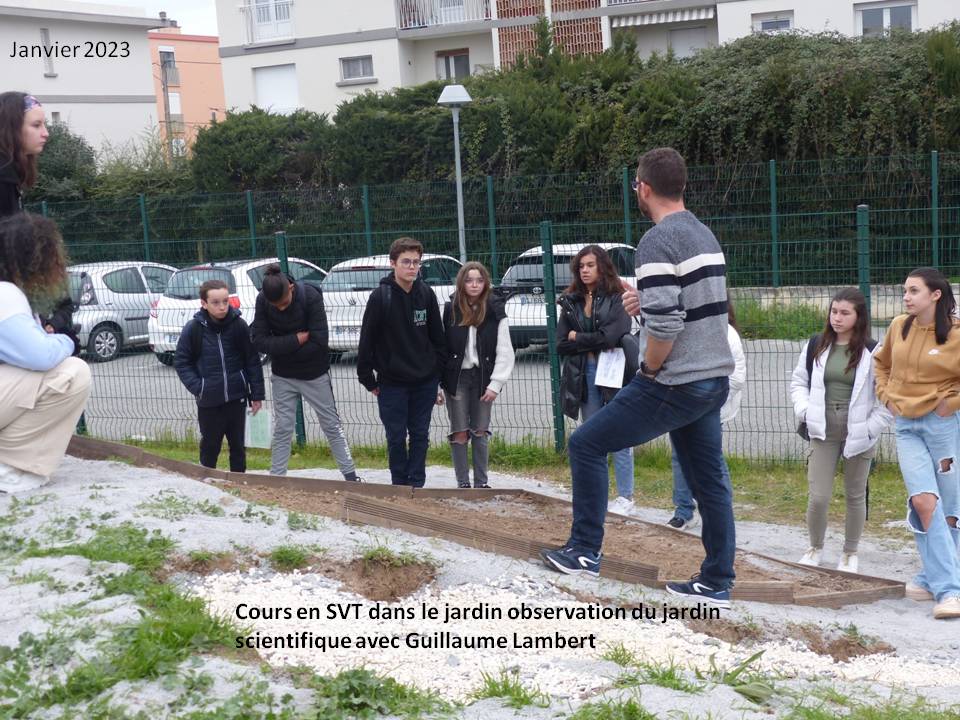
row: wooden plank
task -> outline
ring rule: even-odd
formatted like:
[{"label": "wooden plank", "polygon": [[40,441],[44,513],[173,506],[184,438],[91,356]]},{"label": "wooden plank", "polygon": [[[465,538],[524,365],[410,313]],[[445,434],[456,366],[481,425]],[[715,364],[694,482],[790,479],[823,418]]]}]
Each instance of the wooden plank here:
[{"label": "wooden plank", "polygon": [[893,583],[883,587],[805,595],[797,595],[794,600],[796,605],[837,608],[852,604],[870,603],[882,599],[899,599],[905,597],[905,587],[903,583]]}]

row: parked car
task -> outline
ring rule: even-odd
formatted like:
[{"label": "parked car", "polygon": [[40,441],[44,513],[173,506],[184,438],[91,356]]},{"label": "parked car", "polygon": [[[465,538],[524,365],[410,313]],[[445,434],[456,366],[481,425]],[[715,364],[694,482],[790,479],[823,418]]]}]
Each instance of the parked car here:
[{"label": "parked car", "polygon": [[[547,344],[547,322],[545,306],[543,252],[541,247],[535,247],[521,253],[503,275],[497,291],[506,300],[505,306],[511,329],[511,339],[515,348],[522,348],[532,344]],[[570,262],[582,248],[591,243],[554,245],[553,250],[553,261],[555,285],[558,295],[572,282]],[[608,252],[621,278],[636,288],[634,258],[634,247],[621,243],[595,243]]]},{"label": "parked car", "polygon": [[[368,297],[379,284],[381,279],[391,271],[388,254],[358,258],[338,263],[332,267],[323,283],[324,300],[328,320],[330,349],[336,351],[357,351],[361,324]],[[420,277],[433,289],[441,308],[454,291],[456,275],[462,264],[449,255],[423,254]]]},{"label": "parked car", "polygon": [[81,345],[90,359],[100,362],[114,360],[123,348],[148,343],[148,320],[152,305],[161,295],[176,269],[167,265],[134,261],[104,262],[68,266],[69,293],[76,306],[73,318]]},{"label": "parked car", "polygon": [[[182,329],[200,307],[199,294],[200,286],[207,280],[219,279],[225,282],[230,294],[230,304],[241,312],[248,324],[253,322],[257,295],[260,290],[267,265],[279,262],[278,258],[265,258],[198,265],[176,271],[171,277],[163,293],[150,311],[149,330],[149,344],[160,362],[166,365],[172,365],[174,352]],[[320,287],[326,273],[323,269],[305,260],[289,257],[289,273],[295,280],[307,282]]]}]

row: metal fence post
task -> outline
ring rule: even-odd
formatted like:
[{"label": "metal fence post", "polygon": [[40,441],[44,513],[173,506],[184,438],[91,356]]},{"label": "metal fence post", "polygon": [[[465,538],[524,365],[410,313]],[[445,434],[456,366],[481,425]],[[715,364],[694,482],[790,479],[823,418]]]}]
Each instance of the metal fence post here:
[{"label": "metal fence post", "polygon": [[76,426],[75,430],[75,434],[79,435],[84,436],[88,435],[88,429],[85,417],[85,413],[81,413]]},{"label": "metal fence post", "polygon": [[41,201],[41,213],[44,218],[48,218],[48,204],[46,200]]},{"label": "metal fence post", "polygon": [[867,307],[867,316],[871,318],[870,257],[869,224],[869,206],[865,204],[857,205],[857,255],[858,281],[860,289],[866,299]]},{"label": "metal fence post", "polygon": [[931,151],[931,219],[932,265],[939,270],[940,264],[940,236],[939,213],[939,160],[937,151]]},{"label": "metal fence post", "polygon": [[494,285],[500,283],[498,268],[497,240],[496,217],[494,198],[494,184],[492,175],[486,175],[486,182],[487,203],[488,219],[488,229],[490,248],[490,270]]},{"label": "metal fence post", "polygon": [[141,193],[138,197],[143,233],[144,245],[144,258],[147,262],[151,260],[150,243],[150,235],[149,220],[146,206],[145,195]]},{"label": "metal fence post", "polygon": [[550,221],[543,221],[540,225],[541,246],[543,253],[544,285],[543,292],[547,321],[547,334],[550,371],[555,450],[559,453],[565,449],[565,423],[561,405],[560,380],[560,365],[556,337],[557,317],[556,302],[557,298],[552,249],[552,225]]},{"label": "metal fence post", "polygon": [[[287,239],[284,231],[275,231],[276,252],[281,268],[284,273],[289,273],[289,269],[287,245]],[[295,426],[296,442],[297,446],[302,448],[306,443],[304,413],[303,408],[302,397],[298,396],[296,407],[296,422]]]},{"label": "metal fence post", "polygon": [[364,217],[365,233],[367,248],[367,256],[373,255],[372,223],[369,196],[369,187],[365,183],[362,188],[362,201]]},{"label": "metal fence post", "polygon": [[248,226],[250,241],[250,247],[251,257],[257,257],[257,240],[255,218],[253,197],[251,189],[245,191]]},{"label": "metal fence post", "polygon": [[779,242],[779,226],[777,200],[777,175],[776,160],[770,159],[769,165],[770,207],[771,249],[772,283],[773,287],[780,287],[781,282],[780,271]]},{"label": "metal fence post", "polygon": [[631,184],[629,176],[629,171],[627,167],[622,167],[622,188],[623,206],[624,228],[624,242],[629,245],[632,245],[631,216]]}]

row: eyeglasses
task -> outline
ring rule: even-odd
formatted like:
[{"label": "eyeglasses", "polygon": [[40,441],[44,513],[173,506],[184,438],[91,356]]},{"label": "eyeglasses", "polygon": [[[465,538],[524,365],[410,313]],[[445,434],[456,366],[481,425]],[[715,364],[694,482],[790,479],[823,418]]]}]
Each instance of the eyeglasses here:
[{"label": "eyeglasses", "polygon": [[397,261],[398,265],[405,268],[412,268],[421,267],[422,261],[418,259],[401,259]]}]

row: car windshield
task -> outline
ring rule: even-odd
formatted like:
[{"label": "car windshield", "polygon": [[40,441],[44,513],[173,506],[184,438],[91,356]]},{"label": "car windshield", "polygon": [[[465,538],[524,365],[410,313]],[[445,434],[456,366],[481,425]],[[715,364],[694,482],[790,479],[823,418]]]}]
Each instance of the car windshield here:
[{"label": "car windshield", "polygon": [[[520,257],[504,274],[501,282],[501,286],[542,286],[544,282],[542,256]],[[555,284],[558,290],[561,290],[569,285],[572,279],[570,268],[571,257],[559,256],[554,256],[554,268]]]},{"label": "car windshield", "polygon": [[379,284],[381,279],[391,272],[389,268],[346,268],[339,270],[335,269],[330,272],[323,281],[322,287],[325,292],[373,291]]},{"label": "car windshield", "polygon": [[231,295],[236,292],[236,288],[233,276],[229,270],[222,268],[192,268],[176,272],[171,278],[165,291],[164,296],[178,299],[191,300],[199,299],[199,288],[206,280],[220,280],[225,282]]}]

